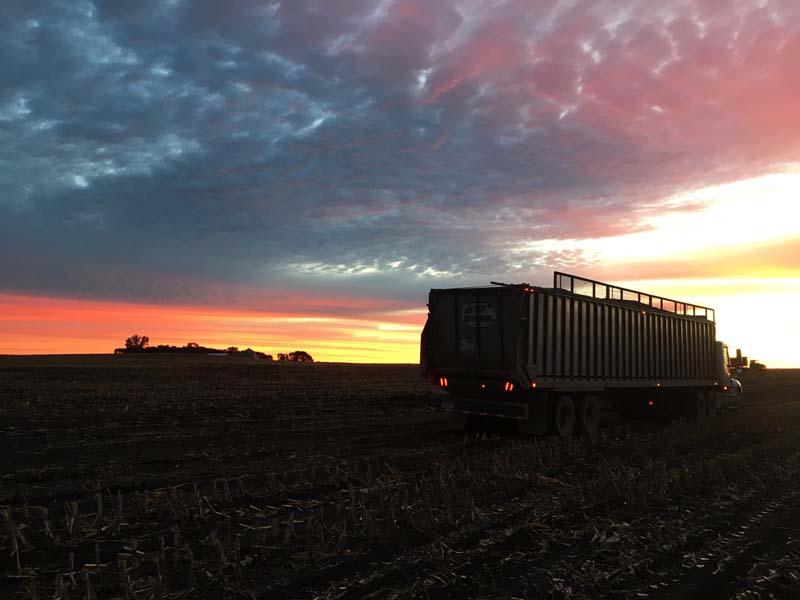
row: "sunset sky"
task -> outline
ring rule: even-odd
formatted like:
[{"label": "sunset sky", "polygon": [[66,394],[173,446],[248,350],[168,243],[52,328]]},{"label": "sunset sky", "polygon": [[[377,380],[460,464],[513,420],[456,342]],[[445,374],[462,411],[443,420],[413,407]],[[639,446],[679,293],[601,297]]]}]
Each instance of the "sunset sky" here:
[{"label": "sunset sky", "polygon": [[428,288],[484,284],[494,280],[550,285],[554,269],[715,307],[720,339],[773,367],[800,367],[800,3],[796,0],[595,1],[465,0],[190,0],[33,2],[5,0],[0,7],[0,354],[110,352],[133,333],[147,334],[153,343],[248,346],[271,353],[305,349],[320,361],[416,362]]}]

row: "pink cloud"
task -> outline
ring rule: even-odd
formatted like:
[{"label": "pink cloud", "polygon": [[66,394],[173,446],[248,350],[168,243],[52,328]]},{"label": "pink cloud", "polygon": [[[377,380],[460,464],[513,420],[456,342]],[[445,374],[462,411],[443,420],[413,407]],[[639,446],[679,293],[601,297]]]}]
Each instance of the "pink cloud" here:
[{"label": "pink cloud", "polygon": [[508,22],[489,22],[478,28],[466,43],[446,55],[438,61],[430,79],[429,90],[423,101],[426,104],[435,104],[443,96],[451,92],[464,83],[470,83],[473,87],[482,83],[496,84],[509,79],[509,71],[522,62],[525,51],[523,42],[517,34],[515,24]]},{"label": "pink cloud", "polygon": [[[447,53],[437,56],[422,103],[445,107],[445,118],[465,118],[467,112],[480,124],[512,132],[526,126],[549,136],[554,154],[576,151],[574,168],[596,175],[606,172],[611,182],[657,181],[678,185],[685,183],[703,184],[741,174],[744,167],[753,175],[780,161],[795,160],[800,146],[800,112],[795,107],[800,88],[800,38],[800,16],[793,4],[777,4],[784,18],[775,18],[775,5],[732,10],[728,3],[704,2],[697,6],[697,15],[683,8],[677,17],[633,6],[626,19],[607,31],[600,12],[583,3],[557,17],[550,28],[535,32],[529,25],[535,8],[515,2],[516,20],[506,18],[509,12],[482,12],[483,21]],[[639,158],[637,164],[622,165],[608,149],[616,145]],[[603,140],[607,154],[581,151],[594,140]]]}]

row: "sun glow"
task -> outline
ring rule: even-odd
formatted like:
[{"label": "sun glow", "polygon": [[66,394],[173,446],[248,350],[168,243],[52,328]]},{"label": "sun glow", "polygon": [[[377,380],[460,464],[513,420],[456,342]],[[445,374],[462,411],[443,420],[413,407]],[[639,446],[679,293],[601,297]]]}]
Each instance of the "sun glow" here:
[{"label": "sun glow", "polygon": [[716,310],[718,338],[773,367],[800,366],[800,193],[800,168],[774,174],[691,191],[646,209],[639,223],[644,229],[631,234],[591,239],[545,240],[528,244],[528,252],[577,252],[586,260],[572,269],[622,286],[711,307]]},{"label": "sun glow", "polygon": [[657,213],[643,218],[639,223],[646,230],[626,235],[575,241],[583,250],[603,260],[629,260],[632,256],[642,259],[673,258],[683,255],[698,255],[707,251],[717,252],[761,243],[792,239],[800,236],[800,172],[777,174],[701,189],[674,197]]},{"label": "sun glow", "polygon": [[594,238],[548,239],[526,242],[515,249],[515,253],[555,253],[567,251],[579,251],[588,261],[600,264],[612,262],[625,263],[636,261],[695,259],[707,258],[709,254],[723,254],[753,246],[772,244],[800,239],[800,169],[691,191],[644,208],[637,224],[640,230],[629,234]]}]

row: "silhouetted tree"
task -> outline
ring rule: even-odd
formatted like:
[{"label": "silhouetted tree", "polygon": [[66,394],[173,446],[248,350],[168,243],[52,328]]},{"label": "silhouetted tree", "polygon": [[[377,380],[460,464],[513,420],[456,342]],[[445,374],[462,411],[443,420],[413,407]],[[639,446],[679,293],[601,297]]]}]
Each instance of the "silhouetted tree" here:
[{"label": "silhouetted tree", "polygon": [[186,344],[186,348],[190,348],[197,349],[200,347],[198,343],[194,342],[189,342]]},{"label": "silhouetted tree", "polygon": [[297,350],[289,354],[289,360],[296,362],[314,362],[314,360],[309,353],[301,350]]},{"label": "silhouetted tree", "polygon": [[238,347],[234,346],[232,346],[227,348],[227,352],[230,354],[235,354],[239,352],[239,351]]},{"label": "silhouetted tree", "polygon": [[289,355],[284,353],[278,353],[277,356],[277,360],[283,362],[285,362],[289,360]]},{"label": "silhouetted tree", "polygon": [[149,336],[141,336],[137,334],[134,334],[125,340],[125,347],[127,351],[141,351],[148,345],[149,341]]}]

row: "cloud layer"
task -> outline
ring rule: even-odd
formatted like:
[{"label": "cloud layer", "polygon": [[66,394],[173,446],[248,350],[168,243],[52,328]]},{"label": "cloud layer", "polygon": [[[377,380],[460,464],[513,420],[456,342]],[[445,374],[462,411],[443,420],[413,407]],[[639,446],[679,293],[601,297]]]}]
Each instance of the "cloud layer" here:
[{"label": "cloud layer", "polygon": [[306,299],[315,294],[424,302],[425,288],[454,282],[483,283],[489,278],[536,279],[552,268],[591,266],[592,256],[526,242],[603,238],[644,230],[651,215],[704,208],[670,202],[676,192],[766,173],[799,159],[800,5],[796,1],[720,2],[716,0],[659,2],[569,1],[296,0],[280,2],[191,0],[28,2],[11,0],[0,9],[0,291],[81,298],[257,307],[276,300],[284,289]]}]

